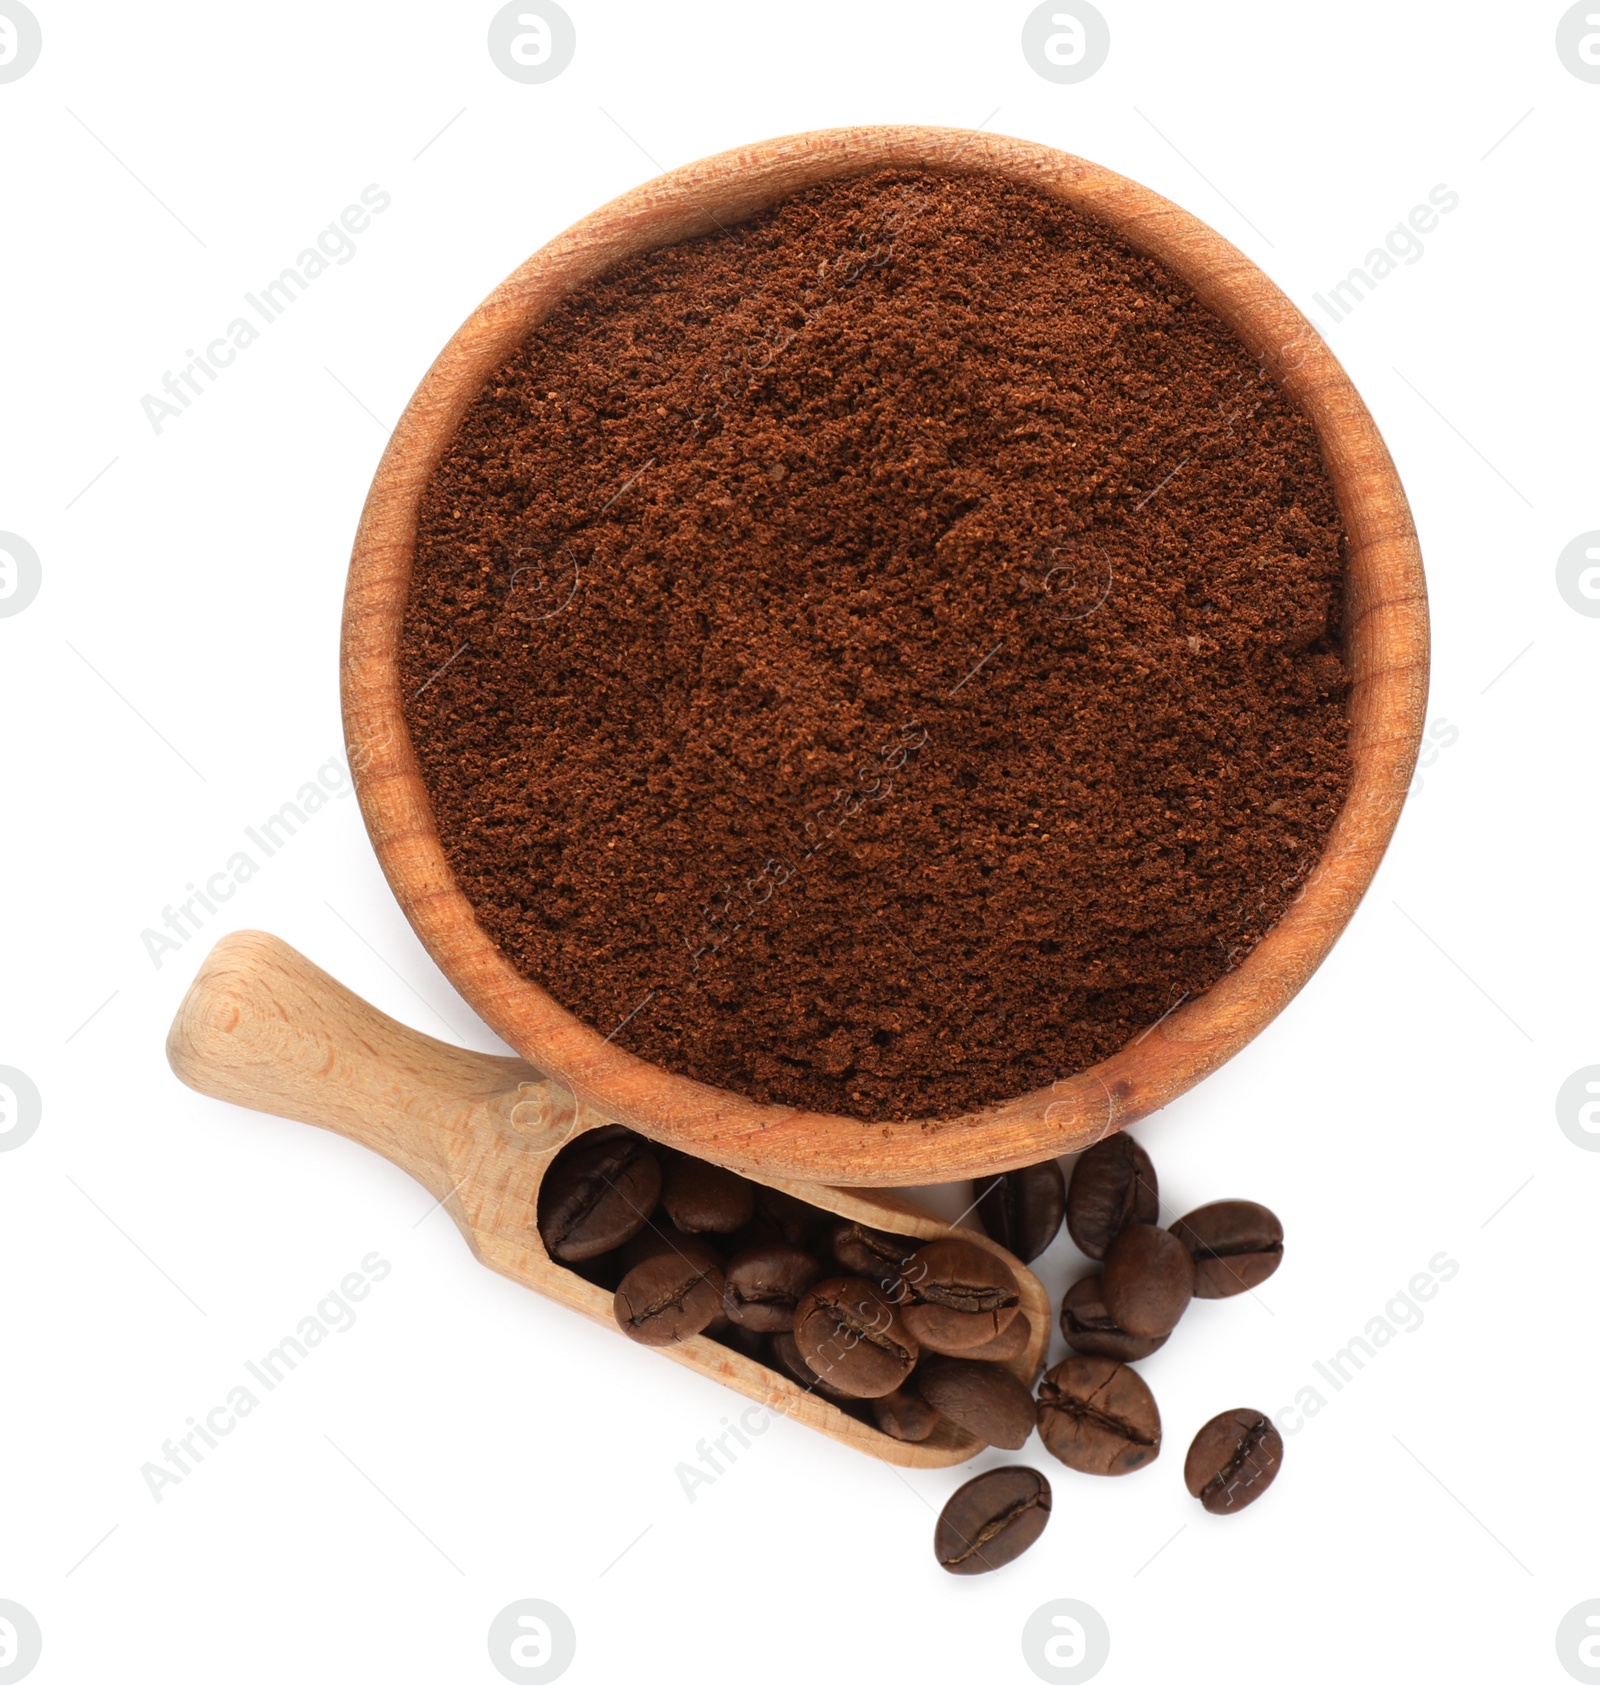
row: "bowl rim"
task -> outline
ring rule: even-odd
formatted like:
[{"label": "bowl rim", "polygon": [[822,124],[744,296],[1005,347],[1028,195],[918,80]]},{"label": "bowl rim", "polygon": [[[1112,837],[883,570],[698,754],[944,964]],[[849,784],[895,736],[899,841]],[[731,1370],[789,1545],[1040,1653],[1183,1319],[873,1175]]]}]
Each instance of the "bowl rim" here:
[{"label": "bowl rim", "polygon": [[[1170,1102],[1247,1045],[1299,991],[1349,922],[1387,848],[1410,782],[1426,713],[1429,637],[1423,566],[1403,486],[1368,410],[1319,332],[1263,272],[1212,228],[1146,187],[1087,161],[1036,143],[995,134],[916,125],[813,130],[723,152],[670,171],[602,205],[543,246],[488,295],[434,360],[400,419],[374,475],[353,547],[344,606],[340,678],[347,750],[362,814],[385,876],[418,937],[454,987],[507,1044],[596,1109],[660,1141],[735,1168],[841,1185],[913,1185],[1001,1171],[1080,1149]],[[1264,938],[1206,992],[1182,1003],[1109,1058],[1040,1089],[957,1115],[889,1124],[761,1102],[675,1074],[617,1047],[520,974],[481,927],[447,863],[405,722],[398,661],[419,502],[431,473],[484,379],[565,295],[622,259],[739,220],[812,184],[887,166],[998,175],[1049,194],[1096,218],[1178,275],[1234,332],[1314,425],[1346,529],[1345,635],[1352,770],[1348,795],[1313,867],[1283,885],[1284,904]]]}]

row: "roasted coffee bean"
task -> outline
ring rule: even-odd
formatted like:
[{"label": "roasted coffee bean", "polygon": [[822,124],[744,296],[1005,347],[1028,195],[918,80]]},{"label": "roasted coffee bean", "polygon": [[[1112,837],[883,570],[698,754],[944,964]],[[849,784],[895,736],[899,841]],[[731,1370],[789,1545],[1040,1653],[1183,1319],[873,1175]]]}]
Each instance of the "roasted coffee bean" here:
[{"label": "roasted coffee bean", "polygon": [[1024,1354],[1032,1335],[1032,1326],[1027,1316],[1020,1310],[1001,1332],[992,1339],[978,1346],[967,1348],[961,1354],[965,1359],[988,1362],[1007,1362]]},{"label": "roasted coffee bean", "polygon": [[608,1294],[613,1294],[627,1268],[623,1262],[623,1252],[613,1251],[585,1260],[568,1262],[565,1267],[581,1278],[600,1288]]},{"label": "roasted coffee bean", "polygon": [[855,1403],[854,1397],[831,1385],[813,1370],[801,1355],[792,1332],[782,1332],[770,1336],[769,1347],[775,1367],[807,1392],[814,1392],[834,1402]]},{"label": "roasted coffee bean", "polygon": [[666,1169],[660,1200],[670,1219],[685,1232],[731,1234],[749,1222],[756,1210],[754,1185],[729,1170],[689,1157],[678,1157]]},{"label": "roasted coffee bean", "polygon": [[874,1425],[887,1436],[906,1442],[920,1443],[930,1437],[939,1423],[939,1414],[910,1385],[873,1400]]},{"label": "roasted coffee bean", "polygon": [[1060,1316],[1060,1328],[1067,1343],[1075,1352],[1112,1358],[1122,1362],[1136,1361],[1148,1356],[1165,1344],[1168,1336],[1135,1336],[1119,1328],[1105,1307],[1100,1274],[1096,1273],[1075,1282],[1065,1295]]},{"label": "roasted coffee bean", "polygon": [[720,1328],[709,1327],[705,1332],[720,1344],[757,1362],[766,1362],[768,1353],[767,1337],[761,1333],[733,1322],[724,1317]]},{"label": "roasted coffee bean", "polygon": [[1196,1273],[1195,1297],[1211,1299],[1227,1297],[1252,1289],[1272,1275],[1281,1261],[1284,1236],[1281,1222],[1268,1208],[1248,1200],[1221,1200],[1201,1207],[1173,1224],[1170,1231],[1182,1241],[1194,1262]]},{"label": "roasted coffee bean", "polygon": [[1018,1313],[1020,1295],[1016,1280],[1003,1261],[992,1252],[972,1242],[952,1237],[923,1246],[903,1265],[900,1278],[906,1296],[901,1304],[905,1325],[915,1339],[930,1350],[957,1355],[974,1346],[983,1345],[1005,1330]]},{"label": "roasted coffee bean", "polygon": [[1169,1231],[1150,1224],[1136,1224],[1122,1230],[1105,1254],[1101,1283],[1106,1308],[1116,1325],[1131,1335],[1155,1337],[1170,1333],[1193,1297],[1195,1266],[1183,1242]]},{"label": "roasted coffee bean", "polygon": [[1141,1377],[1125,1365],[1101,1356],[1072,1356],[1053,1367],[1043,1376],[1037,1402],[1038,1428],[1047,1450],[1069,1467],[1090,1474],[1121,1475],[1145,1466],[1157,1456],[1160,1443],[1160,1418],[1154,1397]]},{"label": "roasted coffee bean", "polygon": [[755,1183],[756,1214],[750,1226],[753,1230],[765,1224],[770,1231],[770,1238],[780,1238],[790,1244],[802,1246],[825,1256],[825,1245],[819,1250],[816,1242],[819,1235],[825,1235],[836,1219],[827,1213],[779,1190]]},{"label": "roasted coffee bean", "polygon": [[732,1234],[715,1236],[716,1243],[731,1257],[740,1253],[776,1244],[804,1246],[802,1241],[791,1240],[779,1225],[762,1216],[758,1210],[755,1217]]},{"label": "roasted coffee bean", "polygon": [[992,1571],[1016,1559],[1040,1536],[1050,1516],[1051,1492],[1048,1480],[1034,1469],[1021,1465],[990,1470],[965,1483],[946,1503],[935,1528],[935,1553],[941,1567],[954,1574],[969,1575]]},{"label": "roasted coffee bean", "polygon": [[721,1312],[723,1280],[719,1270],[674,1250],[657,1253],[630,1270],[617,1289],[613,1304],[614,1319],[625,1334],[643,1344],[655,1346],[674,1345],[705,1330]]},{"label": "roasted coffee bean", "polygon": [[1191,1495],[1198,1498],[1208,1512],[1218,1515],[1231,1514],[1253,1502],[1274,1480],[1282,1461],[1284,1443],[1271,1421],[1260,1412],[1243,1407],[1219,1414],[1201,1428],[1188,1451],[1184,1471],[1185,1483]]},{"label": "roasted coffee bean", "polygon": [[706,1237],[688,1234],[665,1221],[659,1211],[656,1217],[627,1242],[619,1254],[621,1266],[624,1273],[661,1252],[676,1251],[699,1262],[722,1269],[722,1256]]},{"label": "roasted coffee bean", "polygon": [[909,1376],[919,1357],[918,1343],[887,1296],[868,1280],[845,1276],[819,1283],[802,1296],[795,1310],[793,1334],[798,1352],[808,1367],[840,1391],[856,1398],[875,1398],[893,1391]]},{"label": "roasted coffee bean", "polygon": [[922,1397],[943,1417],[988,1445],[1019,1450],[1035,1428],[1035,1404],[1031,1392],[1010,1370],[1001,1365],[943,1356],[926,1357],[916,1370],[915,1385]]},{"label": "roasted coffee bean", "polygon": [[1124,1132],[1107,1138],[1081,1154],[1074,1166],[1066,1200],[1066,1225],[1073,1241],[1089,1258],[1102,1259],[1113,1240],[1125,1227],[1135,1223],[1155,1224],[1159,1213],[1158,1188],[1155,1172],[1147,1153]]},{"label": "roasted coffee bean", "polygon": [[754,1331],[775,1332],[792,1330],[796,1303],[804,1292],[821,1278],[825,1267],[803,1249],[780,1242],[738,1254],[726,1265],[723,1307],[730,1320]]},{"label": "roasted coffee bean", "polygon": [[538,1230],[550,1257],[569,1262],[584,1261],[622,1245],[642,1228],[656,1208],[662,1182],[661,1165],[647,1141],[630,1131],[608,1128],[577,1140],[557,1157],[541,1186],[538,1205]]},{"label": "roasted coffee bean", "polygon": [[905,1295],[900,1282],[900,1272],[905,1263],[924,1243],[913,1237],[880,1231],[855,1222],[838,1222],[829,1236],[832,1253],[839,1266],[849,1274],[873,1281],[880,1289],[897,1302]]},{"label": "roasted coffee bean", "polygon": [[985,1232],[1024,1263],[1031,1262],[1049,1247],[1061,1228],[1065,1210],[1065,1182],[1060,1167],[1053,1159],[980,1182],[976,1208]]}]

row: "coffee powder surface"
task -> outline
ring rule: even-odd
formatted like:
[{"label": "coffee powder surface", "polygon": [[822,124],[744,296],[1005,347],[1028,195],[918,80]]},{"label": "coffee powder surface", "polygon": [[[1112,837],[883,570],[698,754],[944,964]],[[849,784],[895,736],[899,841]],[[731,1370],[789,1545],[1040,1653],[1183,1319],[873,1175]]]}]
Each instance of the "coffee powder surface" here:
[{"label": "coffee powder surface", "polygon": [[1312,428],[1235,337],[1163,268],[1081,213],[994,177],[886,170],[806,190],[743,223],[623,262],[566,298],[473,401],[424,494],[401,656],[406,713],[446,855],[482,926],[516,967],[597,1031],[665,1068],[763,1100],[884,1121],[957,1113],[1042,1086],[1108,1055],[1237,964],[1285,909],[1312,868],[1347,788],[1341,520]]}]

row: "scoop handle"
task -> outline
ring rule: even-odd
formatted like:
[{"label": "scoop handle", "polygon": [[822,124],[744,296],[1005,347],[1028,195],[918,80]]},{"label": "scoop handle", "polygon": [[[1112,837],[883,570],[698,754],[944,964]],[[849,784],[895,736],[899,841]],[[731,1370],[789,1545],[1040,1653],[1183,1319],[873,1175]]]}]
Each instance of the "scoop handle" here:
[{"label": "scoop handle", "polygon": [[441,1199],[498,1145],[543,1157],[573,1133],[576,1109],[570,1092],[518,1058],[469,1052],[413,1030],[371,1006],[283,941],[264,932],[245,930],[224,936],[208,954],[176,1014],[165,1046],[169,1063],[179,1079],[205,1095],[332,1130],[383,1154]]}]

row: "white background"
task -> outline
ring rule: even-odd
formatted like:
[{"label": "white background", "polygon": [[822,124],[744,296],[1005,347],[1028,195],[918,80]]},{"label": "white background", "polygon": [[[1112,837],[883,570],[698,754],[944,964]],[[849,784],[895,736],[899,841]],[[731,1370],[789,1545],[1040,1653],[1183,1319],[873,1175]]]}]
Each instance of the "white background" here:
[{"label": "white background", "polygon": [[[1021,1625],[1048,1598],[1083,1599],[1110,1625],[1108,1680],[1562,1679],[1553,1637],[1565,1611],[1598,1595],[1594,1218],[1600,1163],[1556,1127],[1558,1085],[1599,1056],[1593,846],[1596,622],[1556,592],[1557,553],[1600,520],[1597,486],[1594,164],[1600,89],[1567,73],[1553,48],[1559,4],[1109,0],[1110,61],[1082,86],[1045,83],[1019,52],[1024,5],[816,1],[803,7],[570,0],[578,56],[547,86],[514,84],[487,57],[488,4],[144,6],[36,0],[44,56],[0,95],[4,231],[0,523],[37,547],[44,585],[30,609],[0,621],[6,792],[0,1058],[38,1083],[44,1123],[1,1163],[0,1594],[31,1609],[45,1633],[39,1681],[490,1680],[488,1622],[514,1598],[548,1598],[576,1623],[574,1679],[1026,1680]],[[1056,1512],[1042,1542],[1004,1573],[953,1581],[931,1558],[933,1513],[972,1469],[904,1475],[781,1421],[691,1505],[676,1475],[736,1398],[480,1268],[416,1183],[343,1139],[199,1098],[166,1071],[163,1033],[206,945],[233,925],[271,929],[407,1023],[485,1050],[496,1043],[428,962],[384,885],[352,799],[334,801],[180,953],[156,969],[139,935],[340,749],[335,646],[346,556],[386,430],[445,338],[493,283],[573,219],[664,167],[766,135],[871,120],[985,126],[1080,153],[1164,192],[1233,239],[1318,321],[1372,408],[1402,471],[1424,542],[1436,634],[1430,719],[1456,728],[1409,804],[1376,885],[1332,957],[1267,1034],[1199,1090],[1135,1130],[1157,1161],[1169,1216],[1227,1194],[1264,1199],[1286,1220],[1288,1260],[1254,1298],[1198,1304],[1145,1372],[1162,1404],[1167,1448],[1149,1471],[1100,1482],[1023,1452],[1054,1479]],[[338,265],[158,437],[139,402],[374,181],[394,200]],[[139,1472],[374,1249],[393,1264],[349,1331],[329,1340],[158,1505]],[[1240,1403],[1275,1411],[1315,1384],[1329,1403],[1290,1438],[1278,1486],[1238,1519],[1207,1518],[1181,1486],[1183,1449],[1206,1417]],[[1337,326],[1313,304],[1441,182],[1462,200],[1406,265]],[[1314,1372],[1441,1251],[1460,1265],[1425,1314],[1336,1395]],[[1084,1267],[1064,1238],[1039,1266],[1054,1295]]]}]

